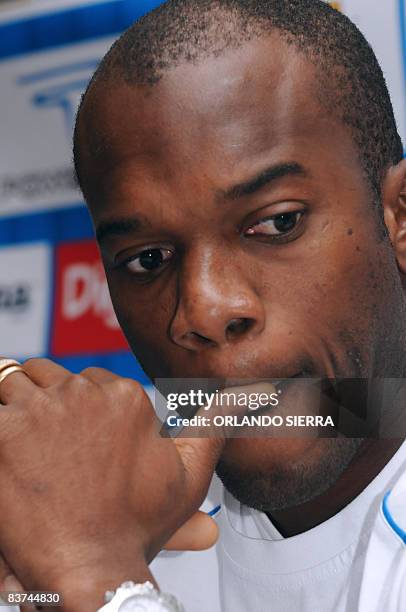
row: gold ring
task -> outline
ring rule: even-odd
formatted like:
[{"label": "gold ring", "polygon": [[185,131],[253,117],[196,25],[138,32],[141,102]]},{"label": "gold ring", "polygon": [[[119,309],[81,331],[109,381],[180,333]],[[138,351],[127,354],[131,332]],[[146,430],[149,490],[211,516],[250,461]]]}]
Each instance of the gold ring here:
[{"label": "gold ring", "polygon": [[10,375],[17,372],[21,372],[25,374],[25,372],[22,366],[20,365],[9,365],[8,367],[4,368],[0,371],[0,384]]},{"label": "gold ring", "polygon": [[0,373],[2,372],[11,366],[20,366],[21,368],[21,363],[13,359],[12,359],[2,358],[4,359],[0,359]]}]

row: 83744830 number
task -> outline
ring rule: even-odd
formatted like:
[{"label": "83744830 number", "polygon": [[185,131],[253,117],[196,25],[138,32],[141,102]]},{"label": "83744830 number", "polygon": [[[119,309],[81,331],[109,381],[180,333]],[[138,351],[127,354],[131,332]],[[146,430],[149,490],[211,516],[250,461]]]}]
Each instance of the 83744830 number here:
[{"label": "83744830 number", "polygon": [[62,605],[63,602],[60,594],[56,592],[37,592],[39,591],[25,592],[9,591],[7,592],[0,592],[0,606],[11,605],[20,605],[29,604],[41,606],[57,606]]}]

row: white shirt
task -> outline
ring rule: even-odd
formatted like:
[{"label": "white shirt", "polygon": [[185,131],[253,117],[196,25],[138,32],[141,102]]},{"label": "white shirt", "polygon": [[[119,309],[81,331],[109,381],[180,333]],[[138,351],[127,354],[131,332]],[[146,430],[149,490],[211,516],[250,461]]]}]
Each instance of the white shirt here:
[{"label": "white shirt", "polygon": [[[214,549],[205,553],[184,553],[170,559],[167,554],[154,561],[152,569],[162,589],[175,593],[190,612],[406,612],[406,444],[405,442],[381,472],[360,495],[335,516],[311,530],[290,538],[283,538],[265,515],[242,505],[225,492],[222,510],[218,517],[221,534],[220,541]],[[390,494],[383,508],[384,496],[391,490]]]}]

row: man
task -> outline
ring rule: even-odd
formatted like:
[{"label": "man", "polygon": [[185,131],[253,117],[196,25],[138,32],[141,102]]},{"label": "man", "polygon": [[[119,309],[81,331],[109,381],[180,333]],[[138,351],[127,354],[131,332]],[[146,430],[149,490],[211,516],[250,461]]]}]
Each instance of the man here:
[{"label": "man", "polygon": [[[292,379],[311,377],[401,381],[406,371],[406,301],[405,297],[406,247],[405,164],[386,85],[372,50],[352,23],[319,0],[170,0],[134,25],[111,49],[93,78],[79,110],[75,138],[75,160],[78,178],[92,215],[118,320],[150,378]],[[116,588],[122,580],[152,580],[148,564],[201,504],[215,466],[228,491],[221,521],[219,606],[226,610],[365,611],[402,609],[403,586],[400,527],[386,505],[387,527],[379,525],[379,505],[393,485],[396,504],[404,501],[396,486],[406,463],[402,426],[397,438],[259,438],[171,440],[161,437],[148,399],[134,384],[96,369],[75,377],[56,365],[33,360],[1,382],[2,417],[0,491],[0,549],[26,588],[56,589],[65,593],[65,610],[96,610],[106,589]],[[401,420],[403,407],[394,392],[385,408]],[[201,610],[205,610],[204,567],[195,584],[201,591]],[[377,572],[377,550],[382,557],[382,572]]]}]

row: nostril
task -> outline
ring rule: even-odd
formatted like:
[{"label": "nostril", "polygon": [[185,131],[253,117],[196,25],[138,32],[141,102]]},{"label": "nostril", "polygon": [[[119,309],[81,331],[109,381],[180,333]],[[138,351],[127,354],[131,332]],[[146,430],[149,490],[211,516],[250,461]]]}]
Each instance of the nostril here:
[{"label": "nostril", "polygon": [[196,346],[200,346],[202,347],[212,345],[216,343],[212,341],[212,340],[196,332],[189,332],[186,336],[189,340],[192,345]]},{"label": "nostril", "polygon": [[237,337],[242,335],[251,329],[255,323],[253,319],[247,318],[236,318],[238,319],[233,319],[229,322],[227,326],[226,333],[227,341]]}]

